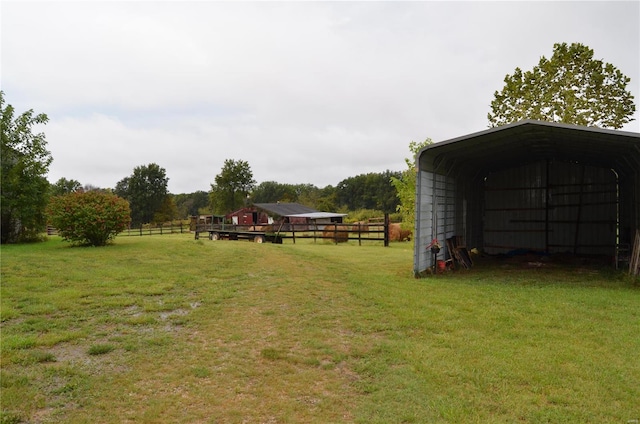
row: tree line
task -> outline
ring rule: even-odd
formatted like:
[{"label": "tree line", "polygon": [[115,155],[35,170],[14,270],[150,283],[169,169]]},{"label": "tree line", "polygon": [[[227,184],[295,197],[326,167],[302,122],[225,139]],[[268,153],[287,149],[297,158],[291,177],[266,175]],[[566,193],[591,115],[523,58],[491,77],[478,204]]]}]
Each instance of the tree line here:
[{"label": "tree line", "polygon": [[255,203],[296,202],[323,211],[339,211],[374,210],[383,213],[394,213],[399,203],[396,189],[392,183],[392,178],[401,178],[401,172],[386,171],[379,173],[369,173],[347,178],[336,185],[320,188],[311,184],[290,184],[268,181],[257,184],[253,178],[253,174],[249,162],[241,160],[227,159],[219,174],[215,176],[210,191],[197,191],[192,193],[174,194],[169,193],[167,188],[169,179],[165,169],[154,163],[136,167],[131,175],[120,180],[114,189],[85,188],[78,181],[62,178],[51,186],[51,195],[58,196],[79,191],[100,190],[113,193],[129,202],[131,210],[131,226],[137,226],[141,224],[165,222],[201,214],[224,215]]},{"label": "tree line", "polygon": [[[124,226],[163,221],[205,213],[222,215],[252,203],[298,202],[323,211],[373,210],[399,213],[407,226],[412,227],[415,196],[415,176],[414,158],[420,149],[432,141],[428,138],[422,143],[411,142],[409,147],[412,157],[407,159],[407,169],[401,172],[389,171],[359,175],[345,179],[336,185],[319,188],[309,184],[284,184],[272,181],[256,184],[247,161],[227,159],[208,191],[180,194],[168,194],[166,170],[155,163],[136,167],[131,175],[120,180],[112,190],[82,185],[78,181],[62,178],[51,185],[46,178],[52,157],[47,149],[44,133],[34,133],[33,127],[47,123],[48,117],[30,110],[17,115],[11,105],[5,104],[4,93],[0,91],[0,118],[2,131],[0,204],[1,212],[1,243],[37,240],[48,219],[56,219],[72,240],[88,236],[104,244]],[[581,43],[556,43],[551,58],[542,57],[530,72],[519,69],[505,76],[502,91],[495,91],[488,118],[490,128],[526,119],[619,129],[631,121],[636,109],[633,96],[627,89],[630,79],[613,65],[594,58],[594,51]],[[80,236],[72,227],[79,223],[85,225]],[[87,219],[89,215],[102,212],[97,219]]]}]

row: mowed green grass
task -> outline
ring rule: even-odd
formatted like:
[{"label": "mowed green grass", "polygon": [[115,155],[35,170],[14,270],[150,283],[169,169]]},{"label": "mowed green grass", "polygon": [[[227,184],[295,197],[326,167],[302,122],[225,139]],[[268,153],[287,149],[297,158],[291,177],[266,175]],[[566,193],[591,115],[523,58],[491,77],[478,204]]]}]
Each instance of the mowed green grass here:
[{"label": "mowed green grass", "polygon": [[121,237],[105,248],[74,248],[56,238],[41,244],[1,247],[1,423],[454,423],[625,423],[640,418],[640,284],[612,270],[552,265],[531,268],[519,263],[479,263],[471,270],[421,279],[413,279],[411,243],[394,243],[390,246],[318,243],[256,244],[244,241],[197,241],[187,234],[152,237]]}]

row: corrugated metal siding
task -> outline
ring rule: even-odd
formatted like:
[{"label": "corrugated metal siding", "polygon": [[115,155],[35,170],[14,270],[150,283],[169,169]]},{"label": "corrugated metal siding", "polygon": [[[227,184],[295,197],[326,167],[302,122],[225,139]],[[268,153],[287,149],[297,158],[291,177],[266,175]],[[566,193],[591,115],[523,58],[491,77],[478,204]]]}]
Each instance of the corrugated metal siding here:
[{"label": "corrugated metal siding", "polygon": [[[455,235],[456,221],[458,217],[456,213],[456,196],[455,179],[430,172],[420,171],[417,176],[416,211],[416,235],[414,241],[414,273],[422,272],[433,265],[433,258],[431,252],[426,249],[431,243],[433,239],[437,238],[441,245],[445,247],[445,239]],[[438,259],[444,259],[447,255],[444,247],[438,255]]]},{"label": "corrugated metal siding", "polygon": [[538,163],[509,169],[491,174],[485,179],[484,230],[484,251],[490,254],[503,253],[516,249],[545,250],[545,193],[546,184],[544,164]]},{"label": "corrugated metal siding", "polygon": [[549,197],[550,210],[549,217],[549,252],[567,252],[586,255],[615,255],[617,220],[617,177],[610,169],[574,164],[557,164],[550,165],[549,178],[550,184]]},{"label": "corrugated metal siding", "polygon": [[489,254],[506,253],[515,250],[530,250],[554,253],[566,252],[576,254],[612,255],[616,240],[617,214],[617,179],[615,173],[609,169],[564,162],[537,162],[489,174],[485,181],[484,227],[484,250]]},{"label": "corrugated metal siding", "polygon": [[458,210],[464,211],[458,218],[457,227],[459,233],[455,235],[463,235],[465,238],[465,243],[468,248],[481,248],[484,244],[483,222],[484,200],[484,179],[459,178],[458,181],[458,202],[459,206]]}]

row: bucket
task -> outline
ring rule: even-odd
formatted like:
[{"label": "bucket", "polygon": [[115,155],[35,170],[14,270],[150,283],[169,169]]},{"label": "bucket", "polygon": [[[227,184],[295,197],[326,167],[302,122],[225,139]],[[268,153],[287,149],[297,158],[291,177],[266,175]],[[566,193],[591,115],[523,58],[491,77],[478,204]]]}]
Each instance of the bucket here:
[{"label": "bucket", "polygon": [[437,267],[438,271],[444,271],[446,269],[446,265],[445,261],[441,260],[437,260]]}]

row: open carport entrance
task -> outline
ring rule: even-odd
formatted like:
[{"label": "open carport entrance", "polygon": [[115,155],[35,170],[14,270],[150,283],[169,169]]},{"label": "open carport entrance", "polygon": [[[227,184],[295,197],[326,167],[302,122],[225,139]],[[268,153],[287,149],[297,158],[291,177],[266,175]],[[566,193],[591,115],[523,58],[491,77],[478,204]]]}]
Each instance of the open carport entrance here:
[{"label": "open carport entrance", "polygon": [[[507,254],[521,250],[579,255],[608,257],[614,264],[621,247],[630,245],[639,226],[640,174],[640,134],[528,120],[434,144],[423,149],[417,155],[418,173],[417,177],[414,270],[416,275],[432,266],[434,257],[425,249],[435,238],[441,242],[453,236],[461,236],[469,247],[475,247],[489,254]],[[445,246],[437,259],[445,259],[450,256]]]}]

